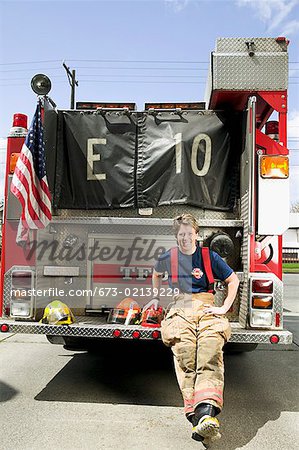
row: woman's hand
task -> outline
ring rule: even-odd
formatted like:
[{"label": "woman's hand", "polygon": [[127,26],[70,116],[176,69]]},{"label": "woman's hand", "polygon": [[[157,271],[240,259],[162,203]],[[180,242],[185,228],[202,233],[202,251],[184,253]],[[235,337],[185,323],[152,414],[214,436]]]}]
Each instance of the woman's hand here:
[{"label": "woman's hand", "polygon": [[227,311],[225,307],[223,306],[219,307],[211,306],[206,304],[204,305],[205,309],[202,311],[206,314],[224,315],[225,315]]}]

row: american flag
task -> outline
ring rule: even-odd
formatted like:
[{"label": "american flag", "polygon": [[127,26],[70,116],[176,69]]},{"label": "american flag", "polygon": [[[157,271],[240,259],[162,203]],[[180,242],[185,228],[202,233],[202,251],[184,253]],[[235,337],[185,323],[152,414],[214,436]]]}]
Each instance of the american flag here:
[{"label": "american flag", "polygon": [[49,189],[46,175],[45,158],[45,154],[41,108],[41,101],[39,100],[36,111],[34,116],[19,158],[18,158],[11,185],[11,191],[18,199],[22,206],[22,213],[18,229],[17,242],[19,244],[26,242],[28,238],[30,230],[46,227],[52,218],[51,209],[51,195]]}]

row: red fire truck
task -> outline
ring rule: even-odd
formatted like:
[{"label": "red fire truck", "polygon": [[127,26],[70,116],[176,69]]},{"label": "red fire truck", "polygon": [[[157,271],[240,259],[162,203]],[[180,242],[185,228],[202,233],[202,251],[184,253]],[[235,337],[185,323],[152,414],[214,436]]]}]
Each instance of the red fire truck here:
[{"label": "red fire truck", "polygon": [[[241,351],[255,348],[260,343],[287,345],[292,342],[292,334],[283,328],[282,234],[288,228],[289,206],[289,159],[286,145],[287,133],[288,40],[284,37],[274,38],[220,38],[212,54],[205,101],[196,103],[146,104],[144,111],[137,111],[134,104],[106,104],[98,102],[79,102],[74,110],[58,110],[47,95],[39,95],[45,105],[43,119],[47,176],[52,198],[52,219],[44,229],[32,230],[28,242],[16,243],[22,207],[10,190],[15,165],[25,139],[27,125],[23,115],[15,115],[14,125],[8,138],[3,232],[1,279],[1,332],[45,334],[50,342],[73,348],[104,340],[121,339],[160,340],[159,324],[133,321],[120,310],[114,317],[120,320],[108,320],[124,298],[130,298],[137,312],[152,298],[151,271],[159,255],[176,244],[172,232],[172,217],[188,211],[196,216],[200,224],[199,244],[218,252],[236,272],[240,280],[239,293],[228,315],[232,328],[231,346]],[[42,319],[47,304],[58,300],[69,306],[75,317],[74,323],[44,323]],[[165,274],[160,305],[165,309],[173,297]],[[225,287],[220,280],[215,280],[216,304],[221,305],[225,296]]]}]

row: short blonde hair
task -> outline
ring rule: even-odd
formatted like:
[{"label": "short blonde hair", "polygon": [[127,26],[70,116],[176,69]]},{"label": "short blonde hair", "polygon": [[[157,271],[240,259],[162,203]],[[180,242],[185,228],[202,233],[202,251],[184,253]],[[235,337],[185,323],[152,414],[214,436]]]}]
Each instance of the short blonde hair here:
[{"label": "short blonde hair", "polygon": [[188,213],[184,213],[184,214],[177,216],[173,221],[173,228],[174,234],[176,237],[178,233],[181,226],[182,225],[191,225],[196,232],[197,234],[199,231],[199,226],[195,217],[192,215]]}]

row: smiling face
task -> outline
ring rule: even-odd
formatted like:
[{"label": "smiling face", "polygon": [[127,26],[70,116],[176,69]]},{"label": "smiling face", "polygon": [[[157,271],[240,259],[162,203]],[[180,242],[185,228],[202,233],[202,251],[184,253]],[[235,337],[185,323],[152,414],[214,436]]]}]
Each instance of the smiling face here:
[{"label": "smiling face", "polygon": [[196,248],[196,243],[198,235],[198,234],[194,228],[190,225],[185,224],[181,224],[179,230],[178,229],[177,240],[179,249],[182,253],[190,255],[195,252]]}]

